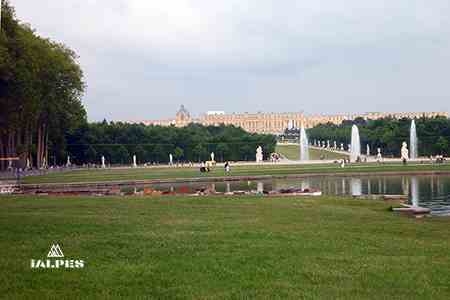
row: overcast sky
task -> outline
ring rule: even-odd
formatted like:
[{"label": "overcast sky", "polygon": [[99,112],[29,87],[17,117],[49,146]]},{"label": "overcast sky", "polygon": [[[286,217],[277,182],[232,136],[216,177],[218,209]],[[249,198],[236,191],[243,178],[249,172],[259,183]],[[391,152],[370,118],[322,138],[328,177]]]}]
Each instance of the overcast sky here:
[{"label": "overcast sky", "polygon": [[151,119],[172,117],[182,103],[195,115],[211,110],[223,110],[227,112],[264,112],[303,111],[310,114],[326,113],[380,111],[450,111],[450,0],[379,0],[373,1],[351,0],[282,0],[88,0],[9,0],[16,9],[18,18],[30,24],[43,36],[65,43],[79,54],[79,61],[85,73],[88,89],[83,99],[90,120]]}]

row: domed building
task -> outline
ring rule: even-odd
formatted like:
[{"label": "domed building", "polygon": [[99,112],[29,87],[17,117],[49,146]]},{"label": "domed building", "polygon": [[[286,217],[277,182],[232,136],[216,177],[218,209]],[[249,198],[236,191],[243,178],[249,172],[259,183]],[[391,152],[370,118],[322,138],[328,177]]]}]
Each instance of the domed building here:
[{"label": "domed building", "polygon": [[186,106],[182,105],[181,106],[177,113],[176,112],[175,121],[175,126],[178,127],[183,127],[193,122],[193,121],[189,112],[185,107]]},{"label": "domed building", "polygon": [[153,120],[131,121],[131,123],[142,123],[147,125],[168,126],[184,127],[192,123],[196,123],[208,126],[217,126],[221,124],[232,125],[240,127],[249,132],[255,133],[276,134],[282,134],[285,129],[299,128],[302,124],[306,128],[310,128],[319,124],[332,123],[338,125],[347,120],[353,120],[357,118],[371,119],[374,120],[382,118],[390,117],[398,119],[405,118],[416,118],[425,117],[430,118],[440,116],[448,118],[448,112],[399,112],[395,113],[385,112],[375,112],[356,114],[314,115],[306,115],[302,112],[268,113],[261,112],[255,113],[236,113],[228,114],[223,111],[210,111],[196,118],[192,117],[183,104],[173,119]]}]

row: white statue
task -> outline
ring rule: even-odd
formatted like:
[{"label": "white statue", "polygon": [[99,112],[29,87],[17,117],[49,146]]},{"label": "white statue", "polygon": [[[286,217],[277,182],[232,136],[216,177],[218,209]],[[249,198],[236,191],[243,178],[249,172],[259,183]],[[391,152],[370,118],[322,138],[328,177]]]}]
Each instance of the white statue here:
[{"label": "white statue", "polygon": [[370,148],[369,144],[367,144],[366,149],[366,155],[369,156],[370,156]]},{"label": "white statue", "polygon": [[382,157],[381,150],[380,148],[377,148],[377,161],[380,161],[378,162],[382,161]]},{"label": "white statue", "polygon": [[133,155],[133,167],[136,168],[137,166],[137,164],[136,155]]},{"label": "white statue", "polygon": [[334,148],[336,151],[337,147],[337,143],[338,142],[334,141]]},{"label": "white statue", "polygon": [[103,155],[101,158],[101,163],[102,163],[101,167],[104,168],[106,168],[105,162],[105,158]]},{"label": "white statue", "polygon": [[409,150],[408,150],[406,142],[404,142],[402,143],[401,154],[401,160],[402,158],[403,162],[406,162],[408,159],[409,161]]},{"label": "white statue", "polygon": [[262,162],[263,160],[263,151],[261,146],[257,146],[259,147],[256,150],[256,162]]},{"label": "white statue", "polygon": [[169,157],[169,165],[173,165],[173,156],[170,152]]},{"label": "white statue", "polygon": [[327,149],[331,148],[330,147],[330,142],[331,141],[327,140]]},{"label": "white statue", "polygon": [[29,169],[31,168],[31,165],[30,160],[31,159],[27,158],[26,163],[26,168]]},{"label": "white statue", "polygon": [[214,152],[211,152],[210,157],[211,157],[211,161],[213,161],[214,163],[215,159],[215,155]]},{"label": "white statue", "polygon": [[70,156],[67,156],[67,158],[66,167],[70,167],[71,165]]},{"label": "white statue", "polygon": [[340,145],[340,150],[343,151],[344,151],[344,145],[342,142]]}]

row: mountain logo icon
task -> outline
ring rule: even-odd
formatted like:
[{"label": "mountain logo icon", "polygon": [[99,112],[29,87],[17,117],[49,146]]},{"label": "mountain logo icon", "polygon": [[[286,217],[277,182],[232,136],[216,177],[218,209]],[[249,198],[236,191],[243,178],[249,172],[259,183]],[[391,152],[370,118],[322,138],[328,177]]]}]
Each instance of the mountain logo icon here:
[{"label": "mountain logo icon", "polygon": [[54,257],[60,258],[64,257],[64,255],[59,245],[57,244],[53,244],[51,247],[50,252],[49,250],[48,257],[51,258],[56,258]]}]

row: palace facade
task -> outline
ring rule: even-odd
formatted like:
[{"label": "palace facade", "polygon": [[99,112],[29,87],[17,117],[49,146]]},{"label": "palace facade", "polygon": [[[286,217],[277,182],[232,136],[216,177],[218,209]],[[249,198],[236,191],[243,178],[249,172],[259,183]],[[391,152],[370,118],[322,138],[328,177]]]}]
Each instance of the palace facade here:
[{"label": "palace facade", "polygon": [[347,120],[353,120],[357,118],[371,119],[373,120],[388,117],[392,117],[397,119],[406,118],[419,118],[424,116],[430,118],[440,116],[448,118],[448,112],[414,112],[386,113],[374,112],[358,114],[317,115],[306,115],[302,112],[278,113],[237,113],[227,114],[222,111],[212,111],[202,115],[197,118],[192,117],[187,109],[182,104],[174,119],[156,120],[128,121],[131,123],[142,123],[146,125],[153,125],[182,127],[192,123],[198,123],[206,126],[210,125],[217,126],[221,124],[238,126],[249,132],[257,133],[278,134],[283,133],[286,128],[299,128],[302,124],[306,128],[310,128],[319,124],[330,123],[338,125]]}]

